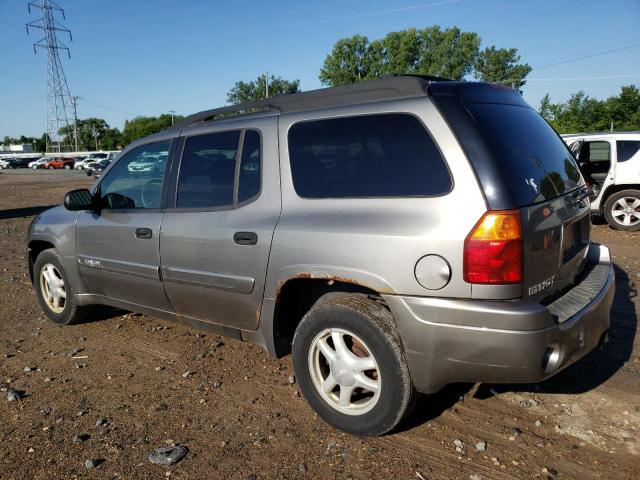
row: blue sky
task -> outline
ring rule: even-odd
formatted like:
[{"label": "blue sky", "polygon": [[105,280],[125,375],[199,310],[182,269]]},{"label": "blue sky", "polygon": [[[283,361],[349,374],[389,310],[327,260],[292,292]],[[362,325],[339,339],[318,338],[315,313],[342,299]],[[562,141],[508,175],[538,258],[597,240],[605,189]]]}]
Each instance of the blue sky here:
[{"label": "blue sky", "polygon": [[[544,93],[550,93],[554,101],[564,100],[579,89],[599,99],[617,93],[622,84],[640,84],[640,46],[553,66],[548,65],[640,43],[640,0],[326,0],[319,2],[275,0],[159,0],[149,1],[101,0],[57,0],[66,12],[65,25],[73,31],[73,43],[62,37],[71,49],[71,59],[62,58],[71,94],[80,96],[78,117],[103,117],[110,125],[122,128],[125,120],[139,114],[155,115],[173,110],[183,115],[225,104],[227,90],[238,80],[252,80],[265,71],[289,79],[300,79],[303,91],[320,87],[318,74],[324,59],[337,39],[361,33],[372,39],[409,27],[454,26],[481,34],[482,46],[515,47],[533,68],[523,92],[527,101],[536,107]],[[37,12],[27,13],[27,0],[0,0],[0,136],[39,135],[45,130],[45,51],[33,54],[32,43],[40,39],[38,30],[26,36],[24,24],[39,18]]]}]

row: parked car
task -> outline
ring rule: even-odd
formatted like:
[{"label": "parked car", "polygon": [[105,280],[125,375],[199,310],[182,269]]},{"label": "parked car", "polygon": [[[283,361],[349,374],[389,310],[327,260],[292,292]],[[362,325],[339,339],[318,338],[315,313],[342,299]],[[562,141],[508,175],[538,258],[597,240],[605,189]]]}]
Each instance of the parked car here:
[{"label": "parked car", "polygon": [[[91,189],[69,191],[63,205],[36,216],[28,230],[29,270],[39,303],[49,318],[59,324],[73,324],[90,314],[91,305],[104,304],[187,323],[258,344],[276,357],[291,353],[299,389],[317,413],[330,424],[356,435],[380,435],[394,428],[410,410],[417,392],[432,393],[453,382],[529,383],[544,380],[580,359],[607,339],[614,288],[613,268],[607,247],[591,242],[587,187],[568,148],[549,125],[512,89],[483,83],[449,81],[421,76],[397,76],[201,112],[186,118],[172,128],[132,143]],[[142,177],[128,167],[157,156],[159,168]]]},{"label": "parked car", "polygon": [[12,157],[0,159],[0,169],[26,168],[30,162],[34,158]]},{"label": "parked car", "polygon": [[93,163],[86,171],[88,176],[93,176],[97,177],[101,175],[104,170],[110,165],[111,161],[109,160],[101,160],[101,161]]},{"label": "parked car", "polygon": [[40,158],[32,161],[28,164],[28,168],[36,169],[43,168],[43,165],[47,162],[48,162],[50,158],[48,157],[42,157]]},{"label": "parked car", "polygon": [[50,158],[43,164],[42,168],[47,169],[66,169],[68,170],[72,168],[74,163],[74,160],[70,158],[57,157],[55,158]]},{"label": "parked car", "polygon": [[114,160],[117,156],[117,154],[112,152],[92,152],[87,156],[78,161],[74,164],[74,168],[80,170],[89,168],[93,164],[99,161],[104,160]]},{"label": "parked car", "polygon": [[136,176],[149,176],[160,170],[164,170],[164,164],[166,160],[168,152],[162,152],[159,154],[149,155],[142,157],[128,165],[128,169],[130,173]]},{"label": "parked car", "polygon": [[591,211],[596,214],[603,215],[609,225],[617,230],[640,231],[640,132],[609,132],[603,133],[563,135],[563,139],[570,147],[576,158],[587,181],[592,186]]}]

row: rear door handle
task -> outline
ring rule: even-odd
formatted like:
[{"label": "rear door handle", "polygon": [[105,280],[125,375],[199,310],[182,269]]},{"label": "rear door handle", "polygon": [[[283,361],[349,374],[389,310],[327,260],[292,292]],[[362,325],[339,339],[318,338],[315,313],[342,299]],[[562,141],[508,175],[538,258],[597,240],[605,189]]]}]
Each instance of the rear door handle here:
[{"label": "rear door handle", "polygon": [[152,230],[148,228],[136,228],[135,233],[136,238],[141,239],[151,239],[152,237]]},{"label": "rear door handle", "polygon": [[257,234],[253,232],[236,232],[233,237],[235,243],[239,245],[253,245],[257,244],[258,238]]}]

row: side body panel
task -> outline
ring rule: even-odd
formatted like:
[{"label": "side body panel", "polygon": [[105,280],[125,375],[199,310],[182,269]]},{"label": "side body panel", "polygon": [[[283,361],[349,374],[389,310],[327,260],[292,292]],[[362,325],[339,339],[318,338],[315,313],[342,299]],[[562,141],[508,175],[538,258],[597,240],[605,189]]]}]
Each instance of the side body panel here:
[{"label": "side body panel", "polygon": [[[467,298],[471,297],[471,285],[464,282],[462,271],[463,242],[469,231],[486,210],[485,202],[466,157],[441,116],[428,99],[424,98],[329,109],[315,112],[283,115],[280,120],[280,157],[283,212],[274,236],[265,292],[266,300],[276,298],[283,283],[294,278],[319,278],[355,283],[382,293]],[[382,113],[407,113],[416,116],[431,134],[447,163],[453,179],[453,188],[449,193],[439,197],[403,198],[306,199],[297,195],[292,181],[288,147],[288,130],[294,123],[305,120]],[[417,282],[414,271],[417,260],[428,254],[441,255],[451,266],[451,280],[441,290],[427,290]]]},{"label": "side body panel", "polygon": [[[278,157],[277,116],[272,116],[236,122],[226,122],[189,130],[188,136],[243,128],[259,130],[262,138],[261,147],[261,192],[257,198],[236,208],[214,209],[192,209],[168,208],[163,219],[160,246],[163,279],[166,292],[177,314],[185,317],[246,330],[257,330],[259,323],[267,267],[274,228],[280,214],[281,202]],[[252,232],[257,234],[257,243],[253,245],[240,245],[234,242],[234,235],[238,232]]]}]

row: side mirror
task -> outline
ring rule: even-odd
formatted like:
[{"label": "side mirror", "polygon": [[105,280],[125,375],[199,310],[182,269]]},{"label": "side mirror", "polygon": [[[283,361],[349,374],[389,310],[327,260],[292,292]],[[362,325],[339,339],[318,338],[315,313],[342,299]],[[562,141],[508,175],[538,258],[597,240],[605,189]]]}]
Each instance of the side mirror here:
[{"label": "side mirror", "polygon": [[73,190],[67,193],[64,198],[64,205],[66,209],[71,211],[90,210],[95,207],[95,203],[93,197],[88,189],[76,189],[78,190]]}]

